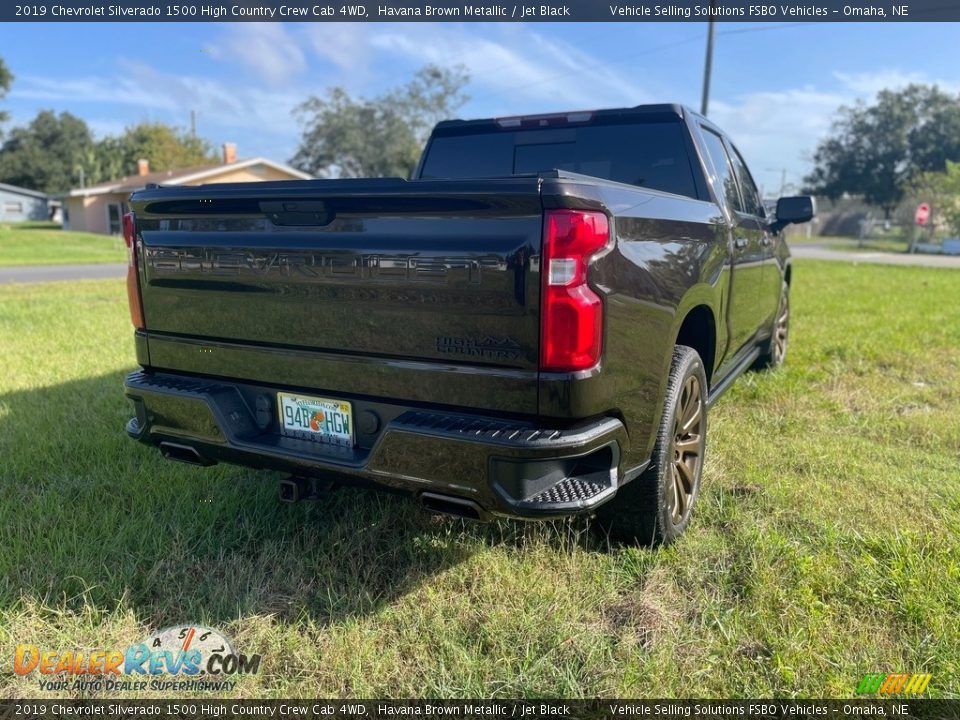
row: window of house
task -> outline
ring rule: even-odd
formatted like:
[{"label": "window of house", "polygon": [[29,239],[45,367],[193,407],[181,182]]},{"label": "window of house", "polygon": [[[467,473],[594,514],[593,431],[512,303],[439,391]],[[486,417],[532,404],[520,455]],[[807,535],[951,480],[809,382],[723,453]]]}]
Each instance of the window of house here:
[{"label": "window of house", "polygon": [[111,203],[107,205],[108,213],[108,232],[113,235],[118,235],[122,233],[122,208],[120,204],[116,203]]},{"label": "window of house", "polygon": [[23,206],[22,202],[18,201],[5,201],[4,204],[4,210],[5,214],[23,214]]}]

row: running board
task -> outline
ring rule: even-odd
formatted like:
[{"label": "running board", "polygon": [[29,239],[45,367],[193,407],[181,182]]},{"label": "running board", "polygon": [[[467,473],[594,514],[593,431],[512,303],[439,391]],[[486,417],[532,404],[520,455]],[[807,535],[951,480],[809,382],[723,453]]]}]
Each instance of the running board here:
[{"label": "running board", "polygon": [[711,407],[739,376],[754,363],[761,353],[760,348],[755,346],[743,359],[739,361],[735,367],[719,382],[710,389],[707,400],[707,406]]}]

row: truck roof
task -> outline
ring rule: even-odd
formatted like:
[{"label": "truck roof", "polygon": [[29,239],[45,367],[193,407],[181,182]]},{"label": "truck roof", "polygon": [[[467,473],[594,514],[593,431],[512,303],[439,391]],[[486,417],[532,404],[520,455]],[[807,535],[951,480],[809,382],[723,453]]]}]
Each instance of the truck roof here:
[{"label": "truck roof", "polygon": [[492,127],[511,128],[589,123],[601,119],[613,120],[618,118],[626,120],[632,117],[641,118],[645,120],[668,120],[681,119],[687,115],[697,115],[689,108],[679,103],[665,103],[663,104],[645,104],[632,107],[558,112],[539,114],[465,120],[455,119],[441,121],[434,128],[434,134],[459,133],[472,130],[481,131]]}]

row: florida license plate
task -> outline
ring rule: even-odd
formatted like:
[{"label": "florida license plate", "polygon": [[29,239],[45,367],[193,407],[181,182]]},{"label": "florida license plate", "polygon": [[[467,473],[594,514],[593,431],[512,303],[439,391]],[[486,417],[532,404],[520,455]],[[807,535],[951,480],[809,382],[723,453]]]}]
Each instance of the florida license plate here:
[{"label": "florida license plate", "polygon": [[347,402],[332,399],[280,392],[278,396],[278,404],[282,434],[297,438],[352,447],[354,437],[351,405]]}]

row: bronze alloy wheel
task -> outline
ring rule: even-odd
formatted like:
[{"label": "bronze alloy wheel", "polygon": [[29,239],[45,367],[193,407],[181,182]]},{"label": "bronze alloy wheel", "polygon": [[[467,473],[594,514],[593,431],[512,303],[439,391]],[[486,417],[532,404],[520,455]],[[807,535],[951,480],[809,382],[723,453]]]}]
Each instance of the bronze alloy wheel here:
[{"label": "bronze alloy wheel", "polygon": [[685,381],[678,399],[675,417],[672,447],[673,451],[673,461],[670,468],[671,483],[665,489],[667,503],[670,509],[672,522],[676,525],[683,521],[690,512],[696,492],[705,450],[704,413],[704,398],[699,378],[695,375],[690,375]]},{"label": "bronze alloy wheel", "polygon": [[772,365],[775,367],[781,364],[785,357],[787,350],[789,327],[789,288],[785,284],[782,290],[771,350]]},{"label": "bronze alloy wheel", "polygon": [[708,419],[707,394],[709,386],[703,362],[698,352],[689,346],[677,345],[674,349],[663,402],[663,408],[650,461],[641,474],[619,487],[614,499],[600,506],[597,513],[598,527],[619,540],[651,547],[671,544],[679,538],[690,522],[698,494],[705,455]]}]

